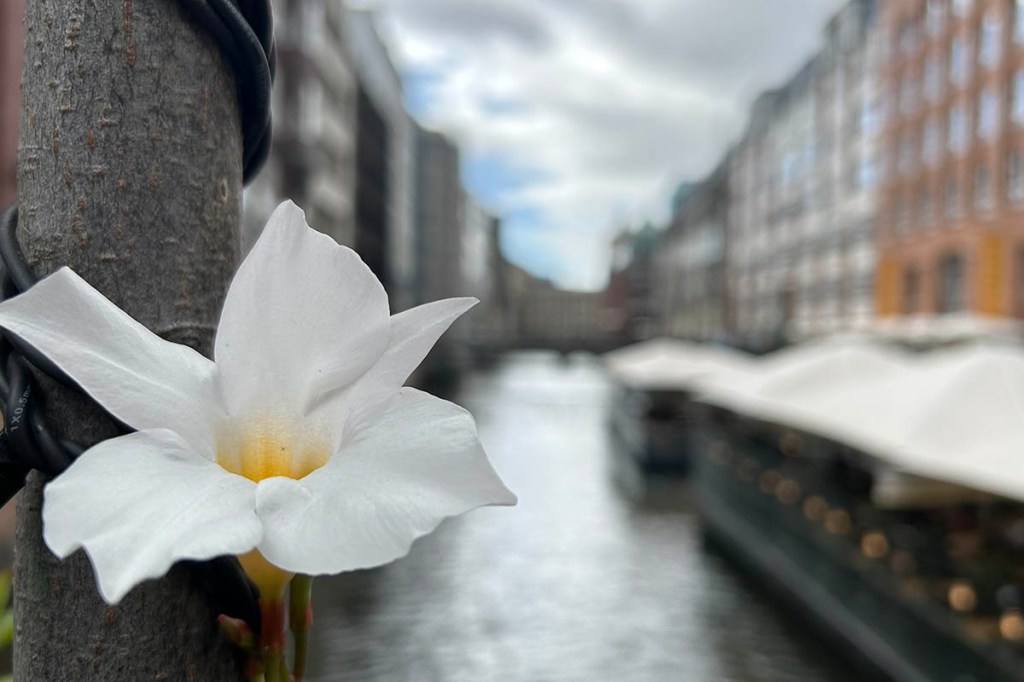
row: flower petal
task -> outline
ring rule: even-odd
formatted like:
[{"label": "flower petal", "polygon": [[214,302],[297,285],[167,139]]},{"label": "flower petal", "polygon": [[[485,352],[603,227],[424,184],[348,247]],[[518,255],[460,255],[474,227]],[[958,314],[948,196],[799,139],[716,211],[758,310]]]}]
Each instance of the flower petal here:
[{"label": "flower petal", "polygon": [[[390,319],[390,343],[375,365],[352,385],[324,396],[314,412],[327,424],[344,424],[352,410],[359,408],[361,418],[376,416],[380,412],[372,408],[380,405],[383,399],[392,397],[424,359],[439,339],[458,318],[479,302],[476,298],[446,299],[428,303],[394,315]],[[324,392],[333,387],[323,386]]]},{"label": "flower petal", "polygon": [[389,331],[389,311],[386,293],[380,282],[355,252],[334,242],[331,238],[308,227],[302,211],[289,201],[280,205],[269,220],[265,230],[237,272],[229,290],[220,321],[215,346],[215,360],[230,414],[264,409],[305,411],[315,384],[343,385],[356,379],[373,365],[387,346]]},{"label": "flower petal", "polygon": [[117,307],[70,269],[63,268],[36,284],[27,292],[0,304],[0,324],[48,357],[116,418],[139,430],[162,427],[177,431],[199,452],[212,459],[212,425],[222,413],[213,380],[214,364],[190,348],[163,340]]},{"label": "flower petal", "polygon": [[480,444],[471,415],[458,406],[412,389],[402,389],[382,418],[358,434],[323,467],[300,480],[272,478],[259,482],[257,509],[266,530],[259,549],[269,561],[286,570],[310,574],[330,574],[384,564],[406,554],[415,539],[433,530],[443,519],[485,505],[513,505],[517,500],[494,473]]},{"label": "flower petal", "polygon": [[116,603],[134,586],[146,579],[162,576],[179,559],[204,559],[249,551],[259,543],[263,531],[255,512],[256,484],[228,472],[191,451],[187,443],[170,430],[152,429],[105,441],[88,450],[70,468],[45,488],[43,513],[44,539],[52,551],[63,559],[82,546],[94,565],[101,595],[110,604]]}]

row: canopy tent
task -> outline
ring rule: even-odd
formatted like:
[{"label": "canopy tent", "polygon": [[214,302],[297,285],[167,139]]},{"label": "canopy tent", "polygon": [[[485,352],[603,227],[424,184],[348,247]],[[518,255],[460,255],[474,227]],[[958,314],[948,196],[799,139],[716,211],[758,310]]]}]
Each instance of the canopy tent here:
[{"label": "canopy tent", "polygon": [[933,352],[915,359],[882,346],[816,343],[788,351],[753,372],[744,386],[734,386],[732,392],[718,389],[702,399],[757,418],[797,428],[842,442],[878,458],[893,470],[1024,501],[1024,349],[1002,344],[977,344]]},{"label": "canopy tent", "polygon": [[914,379],[903,388],[906,398],[899,426],[878,434],[886,450],[907,470],[917,474],[956,483],[1024,501],[1024,349],[982,345],[945,353],[914,373]]},{"label": "canopy tent", "polygon": [[710,381],[699,396],[699,400],[771,421],[798,419],[804,407],[815,405],[820,396],[832,394],[845,388],[900,375],[910,365],[911,357],[900,350],[859,337],[832,337],[810,342],[768,355],[743,376],[732,382]]},{"label": "canopy tent", "polygon": [[609,373],[623,385],[639,390],[661,390],[690,391],[698,389],[704,381],[716,376],[744,375],[754,363],[753,359],[743,352],[721,346],[699,344],[670,338],[656,338],[606,353],[603,358]]}]

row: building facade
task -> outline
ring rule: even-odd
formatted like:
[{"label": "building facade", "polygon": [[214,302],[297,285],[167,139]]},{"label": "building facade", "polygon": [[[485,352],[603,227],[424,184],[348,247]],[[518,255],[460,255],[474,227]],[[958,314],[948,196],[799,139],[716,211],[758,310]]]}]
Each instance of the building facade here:
[{"label": "building facade", "polygon": [[274,3],[278,62],[273,99],[274,127],[271,153],[258,178],[246,189],[243,231],[243,250],[251,247],[273,209],[283,200],[290,199],[305,209],[309,225],[346,245],[359,248],[356,227],[357,94],[358,85],[343,47],[342,34],[345,18],[340,5],[326,0],[288,0]]},{"label": "building facade", "polygon": [[343,41],[359,84],[357,112],[359,134],[357,160],[357,231],[365,252],[374,262],[371,266],[382,275],[389,292],[393,309],[402,310],[413,306],[415,271],[415,209],[416,140],[413,122],[406,109],[401,79],[376,28],[373,13],[367,10],[345,9],[344,13]]},{"label": "building facade", "polygon": [[579,349],[606,350],[610,347],[609,317],[603,292],[579,292],[559,289],[549,282],[530,277],[526,280],[517,302],[517,345],[521,348],[548,348],[566,352]]},{"label": "building facade", "polygon": [[726,287],[727,223],[729,204],[728,177],[729,161],[727,157],[704,182],[688,188],[683,198],[677,195],[673,202],[674,214],[668,227],[659,239],[660,245],[655,255],[657,300],[661,306],[660,319],[663,332],[669,335],[697,340],[722,340],[732,331],[731,306]]},{"label": "building facade", "polygon": [[855,0],[846,4],[826,25],[825,46],[817,60],[816,86],[816,122],[817,200],[813,204],[798,267],[799,294],[794,319],[797,334],[803,337],[869,326],[873,318],[876,257],[874,235],[879,179],[879,162],[883,101],[878,82],[878,13],[875,0]]},{"label": "building facade", "polygon": [[776,92],[767,92],[760,95],[753,104],[745,132],[730,154],[731,162],[728,167],[730,206],[728,214],[728,236],[726,285],[733,294],[735,333],[735,342],[746,347],[768,346],[774,330],[781,325],[781,321],[766,318],[760,307],[762,301],[771,298],[761,275],[767,255],[766,241],[761,234],[767,222],[769,195],[769,185],[762,180],[768,167],[767,130],[774,109]]},{"label": "building facade", "polygon": [[761,350],[775,347],[798,336],[794,326],[797,303],[807,301],[806,285],[797,275],[807,236],[816,229],[809,224],[815,216],[817,193],[816,163],[815,62],[811,61],[781,89],[764,94],[755,103],[748,129],[732,154],[736,160],[731,166],[731,192],[735,197],[735,216],[730,213],[728,262],[737,272],[735,293],[737,342],[741,345]]},{"label": "building facade", "polygon": [[462,337],[472,352],[487,356],[505,344],[505,335],[500,283],[503,267],[498,246],[500,221],[489,213],[468,193],[462,192],[463,211],[460,241],[460,261],[461,279],[459,296],[474,296],[480,302],[457,322],[453,331]]},{"label": "building facade", "polygon": [[1024,316],[1024,4],[1018,0],[907,0],[885,4],[883,16],[881,83],[890,105],[884,130],[885,161],[877,239],[880,260],[876,293],[878,312],[883,315],[966,312],[989,315]]},{"label": "building facade", "polygon": [[[462,236],[465,195],[460,179],[461,156],[458,147],[444,135],[415,125],[416,139],[414,189],[416,200],[413,250],[415,267],[413,274],[414,305],[464,295],[462,268]],[[452,333],[442,336],[421,368],[420,375],[424,381],[437,382],[443,385],[470,361],[463,334]]]},{"label": "building facade", "polygon": [[746,131],[729,155],[728,183],[729,195],[726,290],[730,293],[734,326],[730,336],[743,346],[764,350],[791,341],[868,325],[873,315],[876,256],[874,234],[880,171],[882,98],[878,77],[878,12],[876,0],[850,0],[832,18],[825,29],[825,47],[782,87],[762,94],[754,103]]},{"label": "building facade", "polygon": [[460,153],[458,147],[443,134],[417,127],[416,182],[415,261],[417,265],[414,282],[418,295],[417,304],[459,295],[461,266],[462,243],[461,231],[464,195],[460,180]]}]

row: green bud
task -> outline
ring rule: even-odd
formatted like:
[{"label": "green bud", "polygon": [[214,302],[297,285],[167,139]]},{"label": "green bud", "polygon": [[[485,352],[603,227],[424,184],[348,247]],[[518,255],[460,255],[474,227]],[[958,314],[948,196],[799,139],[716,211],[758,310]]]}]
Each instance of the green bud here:
[{"label": "green bud", "polygon": [[222,614],[217,619],[219,628],[226,638],[232,643],[248,653],[256,653],[255,636],[252,630],[246,622],[240,619],[232,618]]}]

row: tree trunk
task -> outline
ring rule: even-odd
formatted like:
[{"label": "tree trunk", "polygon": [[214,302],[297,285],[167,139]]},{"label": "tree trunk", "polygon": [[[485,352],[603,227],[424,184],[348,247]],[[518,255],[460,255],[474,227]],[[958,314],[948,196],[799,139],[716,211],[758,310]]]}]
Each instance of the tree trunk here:
[{"label": "tree trunk", "polygon": [[[40,277],[68,264],[125,311],[167,339],[190,344],[209,355],[217,316],[238,256],[242,168],[241,134],[232,73],[202,29],[189,22],[175,0],[27,0],[18,168],[21,242],[29,262]],[[235,653],[216,631],[215,615],[196,593],[188,570],[178,566],[168,577],[138,586],[116,607],[107,607],[99,598],[92,569],[82,552],[60,563],[42,543],[40,511],[43,478],[35,473],[21,497],[16,541],[15,578],[15,676],[21,682],[68,680],[236,680],[241,678]],[[47,384],[48,415],[55,429],[79,442],[91,443],[112,433],[112,426],[80,399]]]}]

